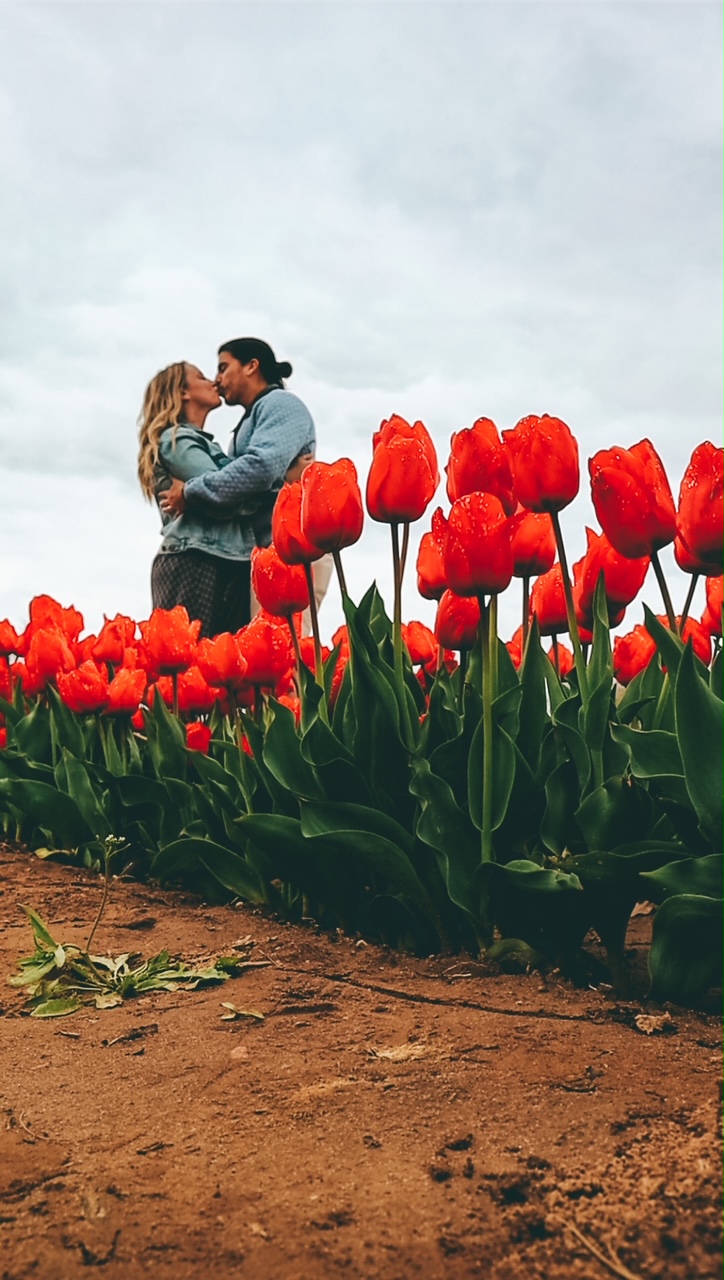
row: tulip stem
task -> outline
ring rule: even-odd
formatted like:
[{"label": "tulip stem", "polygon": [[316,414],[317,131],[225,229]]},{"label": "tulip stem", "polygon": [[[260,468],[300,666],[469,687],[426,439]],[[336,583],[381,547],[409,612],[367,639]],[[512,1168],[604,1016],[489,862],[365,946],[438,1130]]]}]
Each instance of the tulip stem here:
[{"label": "tulip stem", "polygon": [[179,714],[179,702],[178,679],[178,671],[172,671],[172,678],[173,700],[173,713],[177,718]]},{"label": "tulip stem", "polygon": [[[492,626],[495,611],[492,607],[486,606],[484,597],[480,595],[480,634],[482,669],[483,718],[482,724],[483,744],[482,808],[481,823],[481,863],[490,863],[494,861],[492,838],[493,762],[493,736],[491,648]],[[493,925],[491,891],[490,881],[484,880],[481,885],[479,903],[481,940],[484,948],[489,946],[493,939]]]},{"label": "tulip stem", "polygon": [[409,545],[410,527],[409,522],[405,522],[403,525],[402,543],[400,557],[400,583],[402,586],[402,580],[404,575]]},{"label": "tulip stem", "polygon": [[391,523],[391,529],[394,584],[393,631],[394,666],[396,675],[401,683],[403,668],[402,637],[401,627],[402,623],[402,602],[401,598],[402,586],[402,566],[399,543],[398,523]]},{"label": "tulip stem", "polygon": [[671,631],[675,634],[677,633],[677,625],[673,605],[666,581],[661,564],[659,559],[658,550],[653,550],[651,554],[651,560],[664,603],[665,610]]},{"label": "tulip stem", "polygon": [[292,615],[287,618],[290,631],[295,655],[296,679],[298,697],[302,698],[302,678],[301,674],[302,662],[302,657],[299,639]]},{"label": "tulip stem", "polygon": [[489,601],[489,626],[490,648],[489,654],[491,681],[491,707],[498,693],[498,672],[499,668],[498,655],[498,594],[492,594]]},{"label": "tulip stem", "polygon": [[341,593],[344,599],[348,594],[347,587],[342,565],[340,550],[334,550],[332,554]]},{"label": "tulip stem", "polygon": [[561,569],[569,631],[573,648],[575,665],[582,704],[586,707],[589,700],[589,693],[587,673],[576,617],[567,558],[565,550],[559,516],[559,512],[550,512]]},{"label": "tulip stem", "polygon": [[679,634],[683,637],[684,628],[686,623],[691,606],[696,586],[700,575],[696,572],[691,576],[691,581],[684,604],[679,625]]},{"label": "tulip stem", "polygon": [[558,637],[555,632],[552,636],[552,645],[554,660],[554,668],[557,676],[560,678],[560,667],[559,652]]},{"label": "tulip stem", "polygon": [[311,563],[305,563],[304,567],[307,581],[310,613],[315,655],[315,678],[322,691],[322,697],[320,701],[320,716],[324,722],[328,724],[328,714],[324,686],[323,666],[316,599],[314,592],[312,568]]},{"label": "tulip stem", "polygon": [[493,700],[491,650],[492,611],[481,595],[479,599],[481,617],[480,628],[483,690],[483,784],[482,809],[481,862],[493,862],[492,841],[492,795],[493,773],[492,737],[493,729],[492,704]]},{"label": "tulip stem", "polygon": [[522,579],[522,641],[521,650],[525,649],[529,630],[530,585],[530,575],[525,575]]}]

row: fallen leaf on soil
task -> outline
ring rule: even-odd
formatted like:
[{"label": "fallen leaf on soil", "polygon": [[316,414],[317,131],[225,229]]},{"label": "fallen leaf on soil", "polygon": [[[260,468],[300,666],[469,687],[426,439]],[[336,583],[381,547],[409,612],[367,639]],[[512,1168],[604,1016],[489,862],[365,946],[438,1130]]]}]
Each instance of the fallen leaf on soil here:
[{"label": "fallen leaf on soil", "polygon": [[401,1061],[423,1057],[425,1053],[425,1049],[422,1045],[414,1043],[412,1044],[407,1043],[402,1045],[379,1049],[373,1047],[368,1050],[369,1055],[374,1058],[383,1059],[394,1061]]},{"label": "fallen leaf on soil", "polygon": [[30,1016],[36,1018],[60,1017],[75,1013],[81,1006],[81,1000],[75,997],[49,999],[38,1005],[31,1011]]},{"label": "fallen leaf on soil", "polygon": [[265,1015],[259,1011],[251,1009],[243,1009],[239,1008],[230,1002],[221,1002],[222,1007],[227,1011],[221,1015],[222,1020],[235,1020],[238,1018],[247,1018],[259,1020],[264,1020]]},{"label": "fallen leaf on soil", "polygon": [[676,1027],[670,1015],[667,1011],[660,1015],[648,1014],[641,1013],[635,1016],[634,1021],[638,1030],[648,1035],[663,1032],[672,1032],[676,1031]]}]

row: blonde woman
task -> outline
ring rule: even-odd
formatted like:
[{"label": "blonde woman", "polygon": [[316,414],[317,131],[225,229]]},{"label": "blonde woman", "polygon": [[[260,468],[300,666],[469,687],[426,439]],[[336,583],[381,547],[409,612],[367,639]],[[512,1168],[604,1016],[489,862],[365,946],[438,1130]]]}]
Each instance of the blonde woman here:
[{"label": "blonde woman", "polygon": [[255,503],[253,494],[241,510],[237,499],[233,509],[214,508],[206,512],[201,501],[179,515],[163,511],[158,499],[174,478],[184,482],[228,465],[232,461],[204,428],[208,414],[222,403],[216,384],[191,363],[179,361],[158,373],[147,386],[139,422],[138,477],[147,500],[157,502],[162,518],[162,542],[151,569],[152,606],[168,609],[183,603],[191,617],[202,620],[201,635],[215,635],[222,631],[236,631],[250,620],[250,554],[256,542],[252,520]]}]

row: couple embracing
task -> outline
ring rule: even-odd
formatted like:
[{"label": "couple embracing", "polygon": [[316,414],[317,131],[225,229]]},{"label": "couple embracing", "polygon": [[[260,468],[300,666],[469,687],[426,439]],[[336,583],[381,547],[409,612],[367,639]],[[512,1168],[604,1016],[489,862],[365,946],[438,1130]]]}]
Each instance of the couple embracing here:
[{"label": "couple embracing", "polygon": [[[303,402],[283,385],[293,370],[288,362],[278,362],[269,344],[255,337],[229,340],[219,348],[217,377],[210,380],[188,361],[175,364],[159,372],[146,389],[140,420],[139,478],[144,495],[158,503],[163,522],[161,547],[153,562],[151,578],[153,608],[169,609],[183,603],[191,618],[201,619],[201,636],[236,631],[249,622],[252,610],[250,559],[253,547],[270,545],[272,509],[282,483],[298,479],[315,452],[316,439],[313,419]],[[244,413],[233,434],[228,455],[204,428],[208,414],[222,401],[243,407]]]}]

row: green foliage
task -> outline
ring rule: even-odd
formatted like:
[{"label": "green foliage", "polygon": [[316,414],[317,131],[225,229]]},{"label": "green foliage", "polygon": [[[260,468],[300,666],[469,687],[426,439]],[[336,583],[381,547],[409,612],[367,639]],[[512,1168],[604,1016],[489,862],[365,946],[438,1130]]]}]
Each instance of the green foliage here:
[{"label": "green foliage", "polygon": [[710,986],[721,982],[721,957],[723,940],[721,899],[692,893],[682,893],[669,896],[657,910],[654,922],[652,943],[649,955],[649,969],[651,980],[651,995],[656,999],[673,1001],[683,1004],[692,1004],[701,998]]},{"label": "green foliage", "polygon": [[241,957],[221,957],[212,964],[192,968],[180,959],[173,959],[165,949],[144,962],[140,957],[126,954],[115,957],[94,954],[70,944],[58,944],[40,915],[30,907],[22,906],[34,931],[35,951],[18,962],[19,972],[8,980],[10,984],[24,989],[31,1016],[45,1018],[69,1015],[89,1003],[100,1009],[117,1006],[128,998],[160,991],[173,992],[181,986],[188,990],[211,983],[225,982],[236,973],[264,962],[253,962]]},{"label": "green foliage", "polygon": [[[498,679],[492,700],[491,758],[485,761],[481,654],[477,650],[452,674],[442,665],[425,696],[406,655],[396,666],[391,623],[374,586],[357,607],[345,600],[351,655],[332,707],[328,707],[338,653],[327,659],[323,690],[306,668],[301,674],[302,723],[275,698],[230,720],[215,710],[208,756],[187,749],[183,726],[158,696],[146,714],[146,734],[134,734],[128,721],[71,715],[53,689],[28,705],[17,691],[12,703],[1,702],[9,743],[0,754],[0,823],[39,852],[99,864],[111,835],[123,841],[133,873],[184,885],[213,902],[237,898],[268,905],[292,918],[313,915],[322,922],[420,951],[487,947],[497,927],[500,950],[569,964],[589,927],[595,927],[607,950],[614,980],[623,982],[623,952],[630,911],[644,897],[658,902],[651,962],[652,992],[663,999],[696,999],[714,977],[715,905],[721,905],[723,713],[720,659],[709,673],[688,648],[647,610],[646,621],[660,655],[616,697],[603,584],[599,582],[594,603],[594,631],[583,698],[575,674],[561,681],[543,650],[534,619],[519,672],[500,643],[490,651]],[[77,996],[43,988],[48,1017],[70,1011],[57,1003]],[[493,861],[482,859],[484,822],[488,821]],[[491,804],[487,819],[483,801],[483,777],[491,779]],[[37,965],[53,965],[46,945]]]}]

